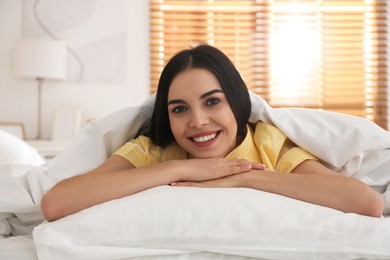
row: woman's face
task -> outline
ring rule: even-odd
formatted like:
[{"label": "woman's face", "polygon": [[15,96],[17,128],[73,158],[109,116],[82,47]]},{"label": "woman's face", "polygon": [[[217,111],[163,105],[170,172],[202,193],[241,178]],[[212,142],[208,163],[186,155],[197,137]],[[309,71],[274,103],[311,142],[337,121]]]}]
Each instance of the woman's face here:
[{"label": "woman's face", "polygon": [[234,115],[227,100],[217,79],[209,70],[195,68],[186,70],[178,74],[173,80],[170,86],[168,94],[168,111],[171,129],[177,143],[189,153],[190,158],[200,158],[223,157],[236,147],[237,125]]}]

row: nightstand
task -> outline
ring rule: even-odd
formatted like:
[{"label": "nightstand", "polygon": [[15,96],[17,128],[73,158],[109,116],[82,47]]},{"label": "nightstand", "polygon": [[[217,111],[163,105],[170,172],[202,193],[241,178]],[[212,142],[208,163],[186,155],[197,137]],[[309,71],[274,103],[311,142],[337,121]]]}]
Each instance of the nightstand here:
[{"label": "nightstand", "polygon": [[69,143],[69,141],[64,141],[44,140],[26,140],[26,142],[37,150],[42,156],[45,160],[49,160],[53,158],[63,151]]}]

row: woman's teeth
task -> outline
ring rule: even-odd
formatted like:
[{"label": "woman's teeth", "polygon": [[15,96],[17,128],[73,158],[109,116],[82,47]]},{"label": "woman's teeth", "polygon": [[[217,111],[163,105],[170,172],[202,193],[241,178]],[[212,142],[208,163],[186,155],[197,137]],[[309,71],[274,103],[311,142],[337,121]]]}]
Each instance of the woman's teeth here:
[{"label": "woman's teeth", "polygon": [[212,134],[206,136],[198,137],[194,137],[193,139],[194,141],[199,143],[201,142],[205,142],[210,140],[216,137],[216,133]]}]

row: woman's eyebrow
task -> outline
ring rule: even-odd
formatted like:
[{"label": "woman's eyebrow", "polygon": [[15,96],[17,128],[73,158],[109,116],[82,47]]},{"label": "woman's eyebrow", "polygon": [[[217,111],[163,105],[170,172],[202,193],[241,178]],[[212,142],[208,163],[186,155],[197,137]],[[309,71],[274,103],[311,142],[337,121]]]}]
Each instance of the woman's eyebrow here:
[{"label": "woman's eyebrow", "polygon": [[223,91],[219,89],[214,89],[210,91],[205,93],[200,96],[200,99],[203,99],[215,93],[223,93]]},{"label": "woman's eyebrow", "polygon": [[[201,95],[199,99],[200,99],[200,100],[205,98],[215,93],[223,93],[223,91],[219,89],[214,89],[212,90],[207,92]],[[167,105],[178,104],[186,104],[187,102],[181,99],[176,99],[168,101]]]},{"label": "woman's eyebrow", "polygon": [[168,101],[168,105],[167,103],[168,106],[174,104],[184,104],[188,103],[181,99],[176,99]]}]

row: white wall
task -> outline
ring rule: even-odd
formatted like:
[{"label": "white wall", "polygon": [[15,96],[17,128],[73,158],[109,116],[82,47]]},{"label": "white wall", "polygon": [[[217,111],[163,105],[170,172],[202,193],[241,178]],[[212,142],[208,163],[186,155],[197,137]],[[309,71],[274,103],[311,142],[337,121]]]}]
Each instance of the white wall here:
[{"label": "white wall", "polygon": [[[132,0],[127,2],[126,18],[128,41],[127,58],[128,64],[127,79],[125,84],[92,84],[45,81],[43,86],[42,97],[42,134],[43,138],[49,139],[51,134],[53,118],[57,110],[66,109],[81,108],[86,119],[91,119],[100,117],[125,107],[138,104],[147,98],[149,94],[149,1],[141,0]],[[33,139],[37,133],[37,83],[33,80],[20,79],[14,76],[11,70],[13,48],[16,40],[22,37],[23,5],[23,0],[0,0],[0,122],[21,122],[25,124],[27,138]]]}]

